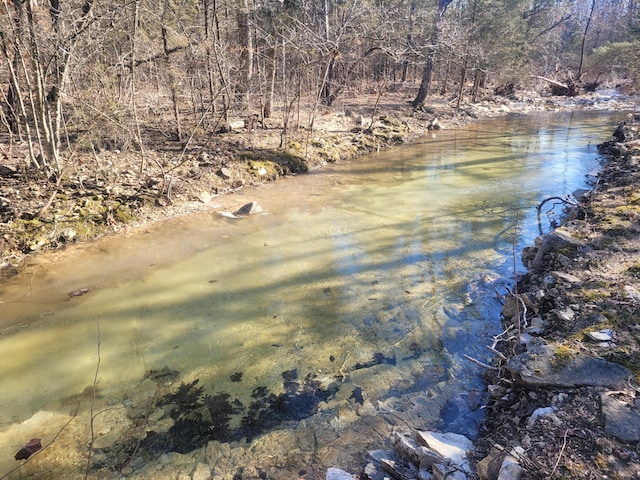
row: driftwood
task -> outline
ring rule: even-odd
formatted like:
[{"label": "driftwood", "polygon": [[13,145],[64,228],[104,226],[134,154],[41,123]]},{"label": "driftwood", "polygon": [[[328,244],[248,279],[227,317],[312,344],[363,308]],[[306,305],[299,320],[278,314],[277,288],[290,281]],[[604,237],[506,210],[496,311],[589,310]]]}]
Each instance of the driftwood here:
[{"label": "driftwood", "polygon": [[559,82],[555,80],[540,76],[536,75],[532,77],[545,81],[551,85],[552,94],[556,96],[575,96],[579,95],[578,84],[571,78],[568,79],[566,84]]}]

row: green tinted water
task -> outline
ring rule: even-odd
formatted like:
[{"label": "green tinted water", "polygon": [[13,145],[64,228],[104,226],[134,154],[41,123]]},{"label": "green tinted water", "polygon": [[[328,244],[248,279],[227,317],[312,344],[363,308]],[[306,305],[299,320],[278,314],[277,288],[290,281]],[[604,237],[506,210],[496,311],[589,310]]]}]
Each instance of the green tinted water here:
[{"label": "green tinted water", "polygon": [[[595,144],[607,138],[621,115],[592,114],[497,118],[456,132],[445,132],[379,155],[217,199],[221,204],[207,212],[171,220],[136,233],[105,239],[32,260],[25,274],[0,285],[0,445],[0,474],[13,466],[13,451],[31,437],[51,438],[80,401],[80,420],[89,408],[91,395],[81,395],[93,382],[99,357],[97,409],[118,406],[157,394],[144,374],[165,367],[180,373],[175,382],[199,381],[207,393],[226,392],[246,409],[259,386],[277,395],[284,391],[283,372],[296,372],[299,383],[310,377],[331,390],[331,398],[317,406],[317,414],[329,418],[342,408],[361,408],[353,393],[357,387],[371,404],[454,381],[464,389],[479,385],[477,367],[463,359],[465,353],[489,362],[485,347],[500,330],[496,290],[501,291],[499,277],[512,278],[514,238],[518,251],[538,234],[535,205],[548,196],[568,194],[586,184],[586,174],[598,168]],[[249,201],[258,201],[266,213],[238,220],[221,216],[220,211],[232,211]],[[80,445],[88,433],[85,417],[74,430]],[[87,295],[69,298],[68,292],[89,287]],[[82,449],[65,461],[81,464]],[[443,419],[425,418],[425,424],[437,425]],[[238,427],[241,413],[232,425]]]}]

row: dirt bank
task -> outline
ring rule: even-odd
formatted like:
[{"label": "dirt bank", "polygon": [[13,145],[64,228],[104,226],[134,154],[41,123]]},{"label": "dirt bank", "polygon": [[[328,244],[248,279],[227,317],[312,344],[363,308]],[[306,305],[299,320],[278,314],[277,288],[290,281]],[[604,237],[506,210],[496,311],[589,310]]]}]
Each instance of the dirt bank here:
[{"label": "dirt bank", "polygon": [[640,478],[640,406],[637,381],[640,373],[640,195],[637,190],[640,177],[640,115],[636,113],[634,121],[618,128],[612,141],[599,146],[608,161],[592,190],[579,197],[579,203],[570,206],[569,222],[523,252],[523,262],[531,269],[519,279],[517,289],[505,299],[503,311],[504,334],[497,338],[493,346],[499,351],[495,364],[499,369],[487,373],[489,401],[480,440],[478,474],[480,478],[497,478],[497,469],[505,454],[521,447],[516,456],[521,466],[523,479],[561,478],[616,479]]},{"label": "dirt bank", "polygon": [[173,216],[214,207],[215,197],[233,192],[241,188],[318,168],[327,163],[343,161],[395,145],[425,134],[432,128],[454,128],[485,117],[573,108],[591,108],[612,109],[629,108],[630,100],[610,95],[596,94],[578,99],[542,97],[528,91],[526,98],[493,96],[474,104],[464,104],[457,110],[455,103],[443,97],[432,97],[427,110],[414,111],[408,102],[413,91],[386,92],[380,97],[374,93],[341,102],[337,107],[320,109],[313,119],[313,129],[304,128],[312,123],[309,114],[302,113],[294,126],[289,125],[286,131],[278,115],[264,125],[238,129],[214,135],[204,131],[184,143],[179,143],[150,132],[153,148],[143,152],[121,152],[109,149],[86,151],[74,145],[62,177],[26,167],[26,145],[2,145],[3,158],[0,163],[0,272],[5,276],[18,272],[23,258],[30,254],[60,248],[72,243],[94,239]]}]

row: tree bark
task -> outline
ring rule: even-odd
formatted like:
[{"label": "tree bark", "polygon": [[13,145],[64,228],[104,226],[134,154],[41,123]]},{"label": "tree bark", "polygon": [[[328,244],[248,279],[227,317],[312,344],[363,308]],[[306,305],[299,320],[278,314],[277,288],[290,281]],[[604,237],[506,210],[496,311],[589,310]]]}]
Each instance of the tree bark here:
[{"label": "tree bark", "polygon": [[428,95],[431,83],[433,67],[435,58],[435,54],[439,37],[439,29],[442,18],[451,0],[438,0],[438,8],[437,13],[434,19],[432,33],[430,39],[430,44],[427,48],[428,50],[426,54],[425,63],[420,86],[417,95],[412,103],[413,108],[418,108],[423,105]]},{"label": "tree bark", "polygon": [[587,36],[588,32],[595,8],[596,4],[596,0],[592,0],[591,7],[588,19],[586,23],[581,45],[581,50],[580,61],[578,70],[577,79],[580,80],[582,73],[583,64],[585,52],[585,48]]}]

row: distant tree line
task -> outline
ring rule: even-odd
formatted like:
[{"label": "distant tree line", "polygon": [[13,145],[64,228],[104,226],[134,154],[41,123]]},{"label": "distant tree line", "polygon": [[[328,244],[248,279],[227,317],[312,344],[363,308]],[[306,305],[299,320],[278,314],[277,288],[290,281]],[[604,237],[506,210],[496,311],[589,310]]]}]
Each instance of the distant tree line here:
[{"label": "distant tree line", "polygon": [[0,0],[0,104],[0,119],[8,142],[26,142],[32,166],[61,173],[71,148],[100,149],[135,149],[142,152],[148,147],[144,132],[154,129],[182,143],[193,131],[216,132],[232,118],[250,118],[263,123],[278,111],[285,124],[298,105],[331,106],[366,89],[393,89],[401,85],[414,87],[413,107],[421,107],[433,92],[474,101],[486,93],[489,85],[507,93],[518,87],[530,85],[534,76],[560,80],[568,78],[591,83],[623,82],[631,88],[640,87],[640,0],[118,0]]}]

